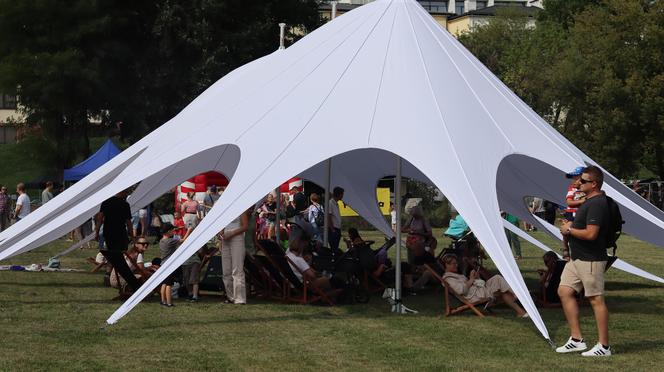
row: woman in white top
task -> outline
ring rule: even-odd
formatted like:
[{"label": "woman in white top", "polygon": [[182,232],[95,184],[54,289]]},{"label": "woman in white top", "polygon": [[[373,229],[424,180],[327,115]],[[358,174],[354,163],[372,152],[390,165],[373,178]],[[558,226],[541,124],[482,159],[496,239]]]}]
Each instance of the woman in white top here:
[{"label": "woman in white top", "polygon": [[[140,237],[136,242],[125,254],[125,260],[129,268],[134,274],[136,278],[142,278],[146,279],[149,274],[146,272],[144,264],[144,253],[149,248],[149,244],[145,237]],[[126,285],[126,281],[120,276],[116,274],[115,269],[113,269],[110,275],[110,282],[112,287],[117,288]]]},{"label": "woman in white top", "polygon": [[458,273],[458,261],[456,256],[452,254],[446,254],[442,259],[445,271],[443,278],[454,291],[465,298],[470,302],[475,302],[500,296],[505,303],[514,309],[518,317],[528,317],[528,313],[515,302],[516,298],[509,285],[501,275],[494,275],[486,281],[479,279],[479,275],[476,270],[472,270],[468,279],[463,275]]},{"label": "woman in white top", "polygon": [[244,267],[244,263],[246,251],[244,235],[248,228],[249,220],[248,211],[245,211],[243,214],[231,222],[219,235],[221,239],[221,246],[223,281],[226,293],[226,303],[242,304],[246,304],[246,288]]}]

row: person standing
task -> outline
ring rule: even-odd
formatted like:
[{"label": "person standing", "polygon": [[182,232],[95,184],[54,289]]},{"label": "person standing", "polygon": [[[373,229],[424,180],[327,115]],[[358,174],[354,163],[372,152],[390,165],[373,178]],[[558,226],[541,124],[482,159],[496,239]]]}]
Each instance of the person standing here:
[{"label": "person standing", "polygon": [[562,303],[565,316],[569,326],[571,335],[566,344],[556,349],[557,353],[565,353],[582,351],[587,348],[581,333],[579,318],[579,308],[575,295],[583,289],[593,309],[598,331],[598,343],[590,350],[582,353],[583,356],[610,356],[612,352],[609,343],[608,320],[609,316],[607,307],[604,300],[604,273],[608,259],[607,252],[607,244],[610,216],[607,197],[601,190],[603,182],[603,173],[598,167],[589,166],[582,173],[578,181],[578,189],[585,194],[586,201],[577,210],[574,222],[565,221],[559,231],[568,238],[571,260],[566,264],[561,277],[558,293]]},{"label": "person standing", "polygon": [[45,188],[42,192],[41,197],[41,204],[43,205],[45,204],[52,199],[53,199],[53,182],[49,181],[45,183]]},{"label": "person standing", "polygon": [[102,203],[99,212],[96,216],[95,235],[95,239],[99,240],[101,226],[103,225],[104,237],[104,245],[100,247],[100,251],[106,259],[125,280],[135,292],[141,284],[126,263],[123,253],[127,250],[130,240],[134,238],[130,207],[126,200],[128,193],[125,189]]},{"label": "person standing", "polygon": [[394,203],[392,202],[390,202],[390,213],[391,223],[391,227],[394,233],[396,234],[397,226],[397,214]]},{"label": "person standing", "polygon": [[[312,238],[317,241],[322,242],[323,240],[324,218],[324,209],[320,202],[320,198],[318,194],[312,193],[310,196],[310,201],[311,203],[308,210],[308,221],[314,228],[315,232]],[[320,223],[323,222],[323,224]]]},{"label": "person standing", "polygon": [[[510,245],[517,260],[521,260],[522,258],[521,248],[519,238],[515,233],[507,229],[505,229],[508,241]],[[518,228],[519,226],[519,222],[518,218],[510,214],[503,212],[503,216],[505,220],[506,220]]]},{"label": "person standing", "polygon": [[199,220],[199,203],[195,199],[195,192],[188,192],[187,195],[188,200],[181,204],[181,213],[183,217],[184,222],[187,229],[191,228],[195,228],[198,224]]},{"label": "person standing", "polygon": [[246,251],[244,235],[248,228],[248,222],[249,218],[247,210],[225,227],[220,234],[221,242],[222,269],[223,281],[226,293],[226,303],[242,304],[246,304],[246,288],[244,267],[244,263]]},{"label": "person standing", "polygon": [[10,206],[9,202],[10,198],[7,192],[7,186],[1,186],[0,189],[0,232],[4,230],[9,227],[9,218]]},{"label": "person standing", "polygon": [[19,195],[16,202],[16,207],[14,215],[17,222],[26,217],[31,212],[30,199],[25,191],[25,187],[24,183],[19,183],[17,186],[17,192]]},{"label": "person standing", "polygon": [[344,189],[338,186],[334,188],[332,197],[329,202],[328,210],[329,226],[329,236],[328,238],[330,247],[336,254],[339,250],[339,245],[341,238],[341,217],[338,202],[343,200],[344,193]]}]

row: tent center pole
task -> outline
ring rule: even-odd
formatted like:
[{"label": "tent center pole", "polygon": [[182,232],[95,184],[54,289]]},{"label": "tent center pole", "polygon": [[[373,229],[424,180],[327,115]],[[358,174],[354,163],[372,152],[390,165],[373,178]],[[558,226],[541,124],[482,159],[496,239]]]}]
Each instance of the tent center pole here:
[{"label": "tent center pole", "polygon": [[396,176],[394,181],[395,195],[396,223],[396,252],[395,269],[396,273],[395,278],[395,304],[397,313],[402,313],[401,292],[402,292],[401,273],[401,210],[402,212],[401,203],[402,163],[401,157],[397,155]]},{"label": "tent center pole", "polygon": [[331,177],[331,162],[332,162],[331,158],[326,161],[326,176],[325,180],[324,201],[324,205],[323,209],[324,213],[323,246],[325,247],[329,247],[329,228],[330,220],[329,216],[330,210],[329,211],[330,199]]}]

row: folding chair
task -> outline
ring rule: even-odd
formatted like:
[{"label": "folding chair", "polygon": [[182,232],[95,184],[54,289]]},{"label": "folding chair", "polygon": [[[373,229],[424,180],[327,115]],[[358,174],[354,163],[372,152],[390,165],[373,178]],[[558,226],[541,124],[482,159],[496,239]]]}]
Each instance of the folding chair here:
[{"label": "folding chair", "polygon": [[102,268],[108,265],[107,262],[103,262],[99,263],[92,257],[88,257],[87,259],[86,257],[86,262],[90,263],[93,267],[91,270],[92,273],[99,271]]},{"label": "folding chair", "polygon": [[[487,310],[496,303],[493,299],[484,299],[473,302],[468,301],[465,297],[455,291],[451,287],[435,269],[428,264],[423,264],[424,268],[430,272],[441,284],[444,288],[444,294],[445,316],[448,316],[460,313],[471,309],[476,315],[482,318],[485,316],[478,307],[484,305],[482,309]],[[454,296],[460,305],[453,307],[451,303],[450,295]]]},{"label": "folding chair", "polygon": [[257,246],[266,254],[270,261],[279,272],[282,278],[282,287],[285,300],[302,304],[309,304],[319,301],[323,301],[334,307],[334,303],[330,296],[340,292],[342,290],[334,290],[327,292],[313,283],[306,280],[300,281],[290,266],[294,267],[304,278],[304,273],[287,257],[281,247],[275,242],[271,240],[260,240]]}]

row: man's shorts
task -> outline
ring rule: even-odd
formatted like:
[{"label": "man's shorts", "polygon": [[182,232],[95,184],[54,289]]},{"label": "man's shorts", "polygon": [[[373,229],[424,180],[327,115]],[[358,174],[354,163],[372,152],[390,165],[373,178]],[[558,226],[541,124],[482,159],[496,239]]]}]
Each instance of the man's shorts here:
[{"label": "man's shorts", "polygon": [[194,285],[200,283],[200,273],[201,263],[195,263],[191,264],[182,266],[183,280],[185,285]]},{"label": "man's shorts", "polygon": [[574,289],[578,294],[583,289],[587,298],[604,294],[604,272],[606,265],[606,261],[582,261],[577,259],[566,263],[560,279],[560,286],[566,286]]}]

